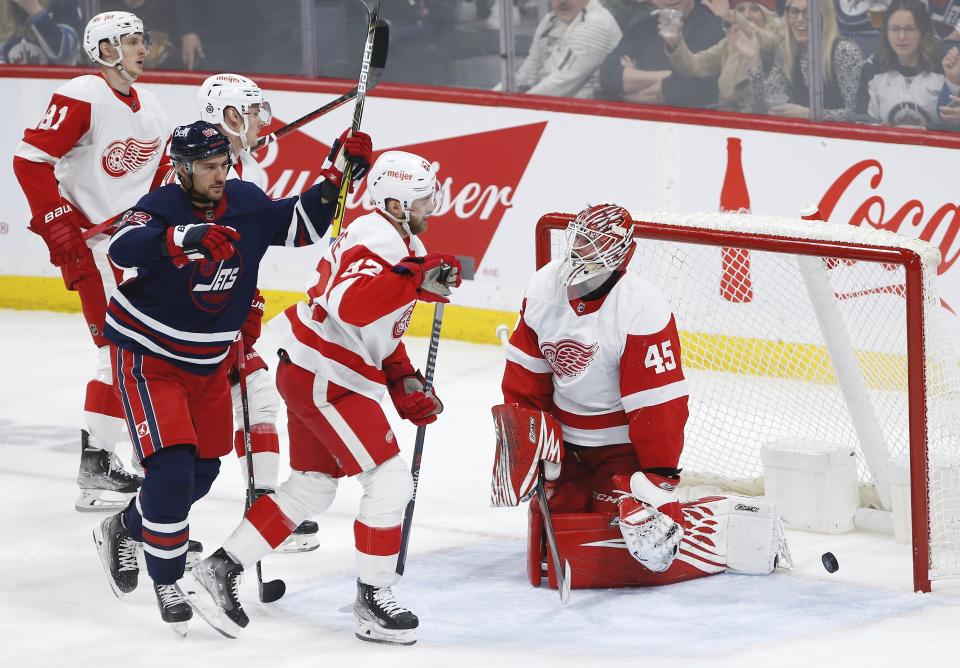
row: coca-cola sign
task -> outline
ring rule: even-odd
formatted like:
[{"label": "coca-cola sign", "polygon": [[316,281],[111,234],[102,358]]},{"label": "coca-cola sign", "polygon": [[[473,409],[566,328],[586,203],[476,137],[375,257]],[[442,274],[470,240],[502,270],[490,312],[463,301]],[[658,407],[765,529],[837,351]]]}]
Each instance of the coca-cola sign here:
[{"label": "coca-cola sign", "polygon": [[860,195],[851,201],[846,196],[848,192],[855,191],[866,185],[870,191],[878,191],[883,181],[884,169],[880,161],[875,159],[865,159],[850,166],[827,188],[818,205],[825,219],[830,220],[839,205],[846,209],[853,207],[847,223],[856,226],[865,225],[906,235],[939,245],[942,260],[938,270],[939,275],[947,272],[960,256],[958,237],[960,230],[960,204],[949,202],[936,206],[926,206],[919,199],[909,199],[895,208],[896,204],[889,207],[883,195],[878,193],[868,195],[858,202]]},{"label": "coca-cola sign", "polygon": [[[480,263],[506,211],[511,208],[516,189],[542,136],[546,122],[531,124],[407,145],[386,147],[374,153],[374,157],[387,150],[402,150],[414,153],[437,165],[442,194],[442,203],[438,214],[431,218],[428,231],[422,237],[428,249],[471,257]],[[267,193],[274,199],[298,194],[319,180],[322,164],[329,151],[329,146],[299,131],[295,131],[276,144],[272,144],[258,157],[268,176]],[[362,182],[348,198],[347,209],[356,213],[372,210],[374,206],[367,196]],[[271,132],[284,124],[275,119]]]}]

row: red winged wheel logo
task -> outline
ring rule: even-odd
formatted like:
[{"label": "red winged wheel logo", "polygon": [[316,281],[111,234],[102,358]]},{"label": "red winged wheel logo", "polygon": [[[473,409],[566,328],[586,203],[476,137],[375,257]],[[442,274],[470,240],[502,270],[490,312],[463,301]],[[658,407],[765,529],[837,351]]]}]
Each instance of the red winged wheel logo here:
[{"label": "red winged wheel logo", "polygon": [[120,178],[131,172],[137,171],[147,164],[157,153],[161,146],[160,138],[156,137],[151,140],[143,140],[132,138],[113,142],[104,151],[101,162],[104,170],[108,175],[114,178]]},{"label": "red winged wheel logo", "polygon": [[541,344],[541,351],[552,370],[559,378],[579,376],[589,366],[599,347],[598,343],[586,344],[570,339],[563,339],[556,342],[546,342]]}]

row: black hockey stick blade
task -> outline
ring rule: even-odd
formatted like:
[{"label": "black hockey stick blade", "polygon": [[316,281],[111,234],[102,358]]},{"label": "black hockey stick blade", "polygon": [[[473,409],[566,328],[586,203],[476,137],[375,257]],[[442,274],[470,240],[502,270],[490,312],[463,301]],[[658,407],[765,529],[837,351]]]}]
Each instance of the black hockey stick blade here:
[{"label": "black hockey stick blade", "polygon": [[262,603],[271,603],[276,601],[283,597],[286,590],[286,586],[284,581],[279,578],[274,580],[260,583],[259,592],[259,597]]}]

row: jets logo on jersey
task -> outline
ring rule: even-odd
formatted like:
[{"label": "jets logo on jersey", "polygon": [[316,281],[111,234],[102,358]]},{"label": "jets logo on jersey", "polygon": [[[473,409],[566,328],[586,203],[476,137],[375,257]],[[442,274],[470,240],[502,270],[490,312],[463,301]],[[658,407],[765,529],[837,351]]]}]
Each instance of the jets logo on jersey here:
[{"label": "jets logo on jersey", "polygon": [[221,261],[217,262],[205,261],[195,262],[191,279],[191,297],[194,304],[203,311],[210,313],[218,313],[226,307],[232,290],[241,274],[241,266],[239,266],[239,254],[235,254],[229,261]]},{"label": "jets logo on jersey", "polygon": [[590,364],[599,348],[599,343],[586,344],[570,339],[563,339],[556,342],[547,342],[540,344],[541,352],[556,376],[560,378],[580,376]]},{"label": "jets logo on jersey", "polygon": [[401,338],[408,328],[412,315],[414,309],[414,305],[410,305],[404,312],[396,322],[393,327],[392,335],[395,340]]},{"label": "jets logo on jersey", "polygon": [[105,173],[112,178],[121,178],[129,173],[138,171],[156,156],[161,146],[161,141],[158,137],[148,140],[142,140],[130,137],[125,140],[116,141],[108,145],[102,155],[101,164]]}]

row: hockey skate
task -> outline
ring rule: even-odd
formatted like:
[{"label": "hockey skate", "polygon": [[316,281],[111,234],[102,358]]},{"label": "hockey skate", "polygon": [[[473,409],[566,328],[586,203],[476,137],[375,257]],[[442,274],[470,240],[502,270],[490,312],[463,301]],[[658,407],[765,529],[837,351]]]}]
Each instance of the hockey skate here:
[{"label": "hockey skate", "polygon": [[248,625],[249,620],[240,603],[238,595],[238,583],[244,569],[228,555],[224,549],[220,548],[209,557],[196,564],[191,572],[193,582],[187,582],[186,596],[189,603],[199,616],[224,636],[231,638],[238,637],[240,630]]},{"label": "hockey skate", "polygon": [[137,559],[137,542],[131,538],[122,522],[122,514],[118,513],[103,520],[93,531],[93,537],[110,586],[117,598],[122,599],[137,588],[139,569]]},{"label": "hockey skate", "polygon": [[163,621],[171,625],[175,632],[182,636],[187,636],[187,622],[193,617],[193,610],[186,600],[178,584],[158,584],[154,583],[153,587],[157,598],[158,605]]},{"label": "hockey skate", "polygon": [[126,471],[115,454],[95,447],[90,444],[90,434],[85,430],[81,430],[81,460],[76,484],[80,487],[80,493],[75,503],[75,509],[80,512],[117,512],[126,507],[131,496],[137,492],[143,479]]},{"label": "hockey skate", "polygon": [[399,605],[396,601],[391,587],[378,587],[364,583],[357,579],[357,597],[353,609],[357,624],[355,635],[361,640],[386,644],[411,645],[416,642],[416,629],[418,625],[418,619],[413,613]]},{"label": "hockey skate", "polygon": [[319,548],[318,532],[319,528],[317,523],[311,520],[305,520],[295,529],[293,533],[279,545],[276,551],[286,553],[296,553],[313,551]]}]

